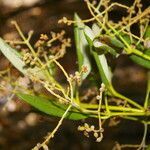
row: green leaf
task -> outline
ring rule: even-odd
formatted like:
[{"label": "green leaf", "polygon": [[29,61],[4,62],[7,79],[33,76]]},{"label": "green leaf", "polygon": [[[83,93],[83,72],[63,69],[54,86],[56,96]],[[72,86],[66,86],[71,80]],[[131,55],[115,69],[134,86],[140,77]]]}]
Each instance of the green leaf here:
[{"label": "green leaf", "polygon": [[93,41],[95,37],[94,32],[92,31],[90,27],[86,26],[85,25],[84,32],[84,33],[86,37],[86,39],[90,46],[93,46]]},{"label": "green leaf", "polygon": [[[66,105],[60,104],[53,100],[47,99],[49,98],[42,97],[31,95],[19,93],[18,92],[17,96],[24,101],[28,103],[42,112],[49,115],[60,117],[62,117],[62,116],[65,112],[67,108],[67,106]],[[66,116],[67,119],[76,120],[84,119],[90,117],[86,114],[82,114],[81,112],[76,112],[72,110],[71,111],[70,110]]]},{"label": "green leaf", "polygon": [[121,48],[120,49],[124,48],[124,44],[119,40],[115,37],[111,37],[107,36],[106,38],[107,38],[109,43],[113,46],[117,48]]},{"label": "green leaf", "polygon": [[93,52],[93,55],[97,65],[101,78],[103,83],[107,86],[109,86],[111,82],[112,73],[111,72],[108,66],[106,58],[104,54],[103,55],[99,55],[95,52]]},{"label": "green leaf", "polygon": [[113,37],[106,35],[101,36],[99,37],[100,41],[102,41],[103,44],[107,45],[108,48],[106,48],[110,51],[107,51],[113,55],[115,55],[115,53],[119,53],[118,54],[122,53],[123,49],[125,46],[122,42],[115,37]]},{"label": "green leaf", "polygon": [[143,58],[134,54],[130,54],[132,55],[128,57],[135,62],[137,64],[145,68],[150,69],[150,61]]},{"label": "green leaf", "polygon": [[87,42],[88,40],[89,45],[94,46],[95,49],[94,50],[99,54],[105,54],[109,52],[110,53],[114,56],[118,55],[117,54],[115,50],[111,47],[99,41],[98,38],[95,38],[96,30],[98,33],[97,29],[98,31],[98,27],[95,25],[93,25],[93,30],[95,31],[93,31],[87,26],[85,26],[84,32],[86,36]]},{"label": "green leaf", "polygon": [[[141,66],[145,68],[150,69],[150,61],[143,58],[134,54],[131,54],[129,57],[132,61]],[[143,53],[149,56],[150,56],[150,50],[149,49],[145,49],[143,45],[139,43],[136,47],[138,49],[142,51],[143,51]],[[131,40],[129,36],[122,33],[122,36],[126,42],[130,45],[132,44],[136,44],[137,40],[133,39],[132,43]],[[147,31],[147,34],[145,34],[145,37],[149,36],[149,31]],[[146,29],[148,30],[150,29]]]},{"label": "green leaf", "polygon": [[87,26],[86,25],[84,32],[87,40],[90,46],[91,53],[92,53],[96,62],[101,78],[103,83],[107,86],[109,86],[111,82],[111,77],[112,75],[108,65],[107,62],[106,58],[104,54],[100,55],[99,55],[93,50],[93,46],[94,34],[91,29]]},{"label": "green leaf", "polygon": [[[150,61],[143,58],[134,54],[131,54],[131,56],[129,58],[135,62],[136,64],[140,65],[145,68],[150,69]],[[146,49],[143,53],[149,56],[150,56],[150,49]]]},{"label": "green leaf", "polygon": [[25,64],[21,57],[23,57],[17,52],[18,51],[12,48],[1,38],[0,39],[0,50],[6,58],[10,61],[12,65],[22,73],[25,75],[28,75],[33,74],[37,76],[41,79],[46,79],[46,77],[45,73],[41,69],[37,67],[31,68],[25,68]]},{"label": "green leaf", "polygon": [[21,72],[24,74],[28,73],[26,72],[28,71],[24,69],[25,63],[22,61],[21,56],[16,50],[12,48],[1,38],[0,39],[0,50],[5,56],[14,66],[15,67]]},{"label": "green leaf", "polygon": [[100,55],[100,54],[104,54],[109,53],[113,55],[113,56],[117,56],[117,52],[115,51],[116,50],[111,47],[107,45],[102,43],[97,39],[96,38],[93,42],[93,46],[94,46],[96,52]]},{"label": "green leaf", "polygon": [[150,106],[150,70],[147,74],[148,79],[147,80],[147,87],[145,99],[144,106],[145,109],[148,109]]},{"label": "green leaf", "polygon": [[81,71],[82,66],[87,66],[88,70],[87,72],[83,74],[82,78],[83,80],[88,76],[91,71],[91,66],[89,58],[89,47],[84,34],[84,25],[81,21],[81,20],[77,14],[75,14],[74,17],[74,19],[76,22],[74,27],[75,41],[77,51],[78,63],[79,67],[79,71]]},{"label": "green leaf", "polygon": [[133,39],[131,40],[130,36],[126,34],[122,33],[119,34],[123,37],[123,39],[129,44],[127,45],[132,45],[132,44],[137,46],[136,47],[136,49],[138,49],[142,51],[146,50],[145,49],[143,45],[141,43],[137,44],[137,45],[135,44],[139,41],[135,39]]},{"label": "green leaf", "polygon": [[95,36],[98,37],[96,36],[100,36],[101,33],[100,26],[97,25],[99,24],[93,23],[92,27],[92,31],[93,31]]}]

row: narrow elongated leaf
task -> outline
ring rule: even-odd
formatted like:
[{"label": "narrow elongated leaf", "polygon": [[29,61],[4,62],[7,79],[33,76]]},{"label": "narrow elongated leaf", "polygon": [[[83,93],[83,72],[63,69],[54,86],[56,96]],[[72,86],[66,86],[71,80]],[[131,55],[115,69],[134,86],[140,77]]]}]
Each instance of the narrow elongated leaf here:
[{"label": "narrow elongated leaf", "polygon": [[89,58],[89,49],[88,42],[86,40],[84,33],[84,25],[81,21],[81,20],[77,14],[74,15],[74,20],[76,21],[74,29],[75,38],[75,42],[77,51],[78,63],[79,67],[79,71],[81,70],[82,66],[87,66],[88,70],[87,72],[83,74],[82,78],[83,80],[88,76],[91,71],[91,66]]},{"label": "narrow elongated leaf", "polygon": [[111,72],[108,66],[106,58],[104,54],[100,55],[99,55],[93,50],[93,46],[94,34],[91,29],[87,26],[86,25],[84,32],[87,40],[90,46],[91,52],[93,55],[97,65],[102,81],[107,87],[107,85],[109,86],[111,82]]},{"label": "narrow elongated leaf", "polygon": [[107,86],[108,85],[109,86],[111,82],[112,73],[111,72],[108,66],[106,58],[104,54],[103,55],[99,55],[95,52],[93,52],[93,55],[97,65],[101,78],[103,83]]},{"label": "narrow elongated leaf", "polygon": [[[139,40],[133,39],[131,40],[130,36],[126,34],[122,33],[119,34],[122,36],[122,37],[126,42],[127,43],[130,45],[133,45],[131,44],[135,45],[138,41]],[[144,46],[140,43],[136,45],[136,49],[138,49],[142,51],[145,50]]]},{"label": "narrow elongated leaf", "polygon": [[21,72],[24,74],[28,73],[27,72],[24,68],[25,64],[21,59],[21,57],[19,53],[17,53],[17,51],[9,46],[1,37],[0,39],[0,50],[5,56],[13,65],[15,67]]},{"label": "narrow elongated leaf", "polygon": [[96,40],[93,41],[93,45],[95,49],[95,50],[99,55],[102,54],[110,53],[111,54],[114,56],[117,56],[117,52],[115,51],[116,50],[111,47],[107,45],[102,43],[96,39]]},{"label": "narrow elongated leaf", "polygon": [[101,40],[105,42],[102,44],[107,44],[108,46],[117,48],[121,49],[124,48],[124,44],[119,40],[115,37],[111,37],[106,35],[101,35],[103,36],[100,35],[101,31],[99,26],[95,23],[92,25],[92,30],[97,38],[100,38],[100,42]]},{"label": "narrow elongated leaf", "polygon": [[[137,64],[145,68],[150,69],[150,61],[141,57],[134,54],[132,54],[128,57],[135,62]],[[148,56],[150,56],[150,49],[146,49],[143,53]]]},{"label": "narrow elongated leaf", "polygon": [[148,72],[147,77],[148,75],[147,83],[147,87],[145,99],[144,106],[145,109],[148,109],[150,106],[150,72]]},{"label": "narrow elongated leaf", "polygon": [[112,74],[111,75],[110,69],[107,63],[107,59],[106,59],[105,55],[99,55],[98,58],[99,56],[99,60],[102,66],[102,68],[106,78],[110,84],[111,80]]},{"label": "narrow elongated leaf", "polygon": [[145,68],[150,69],[150,61],[143,58],[134,54],[132,54],[129,58],[135,62],[137,64],[144,67]]},{"label": "narrow elongated leaf", "polygon": [[[31,95],[19,93],[18,92],[17,96],[24,101],[28,103],[42,112],[49,115],[60,117],[62,117],[62,116],[65,112],[67,108],[67,106],[66,105],[60,104],[53,100],[51,100],[47,98]],[[76,120],[78,120],[88,118],[88,115],[80,113],[81,112],[74,112],[72,109],[71,112],[70,110],[66,116],[67,119]]]},{"label": "narrow elongated leaf", "polygon": [[[131,54],[129,57],[132,61],[141,66],[145,68],[150,69],[150,61],[143,58],[134,54]],[[144,46],[142,44],[138,44],[136,48],[142,51],[143,51],[143,53],[149,56],[150,56],[149,49],[146,50]],[[128,35],[124,35],[123,33],[121,34],[122,36],[129,45],[131,45],[132,44],[129,36]],[[148,30],[145,34],[145,38],[148,38],[146,37],[150,36],[149,31],[150,30],[148,27],[147,31]],[[133,42],[136,43],[137,42],[134,38]]]},{"label": "narrow elongated leaf", "polygon": [[[145,68],[150,69],[150,61],[141,57],[136,55],[137,54],[131,54],[129,57],[132,61],[141,66]],[[150,56],[149,49],[144,52],[142,52],[148,56]]]},{"label": "narrow elongated leaf", "polygon": [[41,69],[37,67],[31,68],[25,68],[25,62],[21,59],[21,55],[17,52],[18,51],[12,48],[1,38],[0,39],[0,50],[6,58],[10,61],[12,65],[22,73],[25,75],[28,75],[33,74],[39,78],[41,79],[45,79],[46,77],[45,73]]},{"label": "narrow elongated leaf", "polygon": [[95,36],[100,36],[101,31],[99,26],[95,23],[93,23],[92,27],[92,31],[93,31]]},{"label": "narrow elongated leaf", "polygon": [[85,25],[84,31],[86,38],[90,46],[93,46],[93,41],[95,37],[95,35],[93,31],[92,31],[90,27],[86,26]]},{"label": "narrow elongated leaf", "polygon": [[113,46],[117,48],[122,48],[120,49],[124,48],[124,45],[121,41],[114,37],[110,37],[109,36],[105,37],[107,38],[109,43]]}]

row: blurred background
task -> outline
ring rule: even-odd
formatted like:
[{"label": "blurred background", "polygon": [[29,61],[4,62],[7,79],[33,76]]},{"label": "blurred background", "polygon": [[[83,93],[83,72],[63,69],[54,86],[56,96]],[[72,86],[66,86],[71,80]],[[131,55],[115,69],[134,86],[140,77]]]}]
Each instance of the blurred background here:
[{"label": "blurred background", "polygon": [[[82,19],[89,18],[90,16],[89,12],[83,0],[0,0],[0,37],[9,40],[13,40],[18,38],[18,35],[15,29],[10,23],[12,20],[16,20],[26,36],[30,30],[34,30],[34,34],[31,42],[37,41],[41,33],[50,34],[51,31],[56,31],[66,30],[67,36],[72,38],[72,42],[74,46],[73,35],[73,26],[67,26],[63,24],[58,24],[58,20],[65,16],[71,19],[76,11]],[[1,110],[3,102],[7,97],[7,92],[5,96],[0,93],[0,106],[0,150],[29,150],[39,142],[43,141],[44,136],[55,127],[59,119],[39,114],[28,105],[20,101],[16,98],[8,103],[5,111]],[[50,149],[55,150],[103,150],[111,150],[117,141],[122,144],[138,144],[141,142],[143,133],[143,125],[139,123],[124,120],[117,126],[111,126],[106,122],[104,129],[104,139],[101,143],[97,143],[91,138],[87,138],[81,133],[77,131],[77,127],[85,120],[77,122],[65,120],[63,124],[52,141],[50,143]],[[118,58],[115,64],[116,66],[114,71],[113,84],[118,91],[140,102],[144,97],[146,86],[146,70],[130,61],[126,56],[123,56]],[[60,61],[69,73],[73,72],[77,67],[75,52],[75,48],[73,45],[68,51],[64,58]],[[3,70],[10,65],[7,59],[0,53],[0,70]],[[97,125],[97,120],[89,119],[85,121]],[[150,5],[149,0],[143,0],[143,3],[146,7]],[[117,13],[113,12],[112,16],[117,18]],[[17,71],[14,69],[13,75],[17,76]]]}]

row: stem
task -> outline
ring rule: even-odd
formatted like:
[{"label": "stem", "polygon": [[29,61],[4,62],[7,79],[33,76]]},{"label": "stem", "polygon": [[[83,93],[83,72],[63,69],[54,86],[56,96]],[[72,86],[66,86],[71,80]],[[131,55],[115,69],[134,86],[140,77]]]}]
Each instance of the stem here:
[{"label": "stem", "polygon": [[[93,17],[99,24],[106,32],[107,30],[107,29],[104,25],[98,18],[96,15],[95,17],[95,15],[91,8],[92,6],[87,0],[87,6],[90,12]],[[101,17],[101,14],[100,15]]]},{"label": "stem", "polygon": [[112,30],[120,39],[126,46],[127,47],[123,49],[127,52],[127,54],[135,53],[133,54],[136,54],[138,56],[143,57],[145,59],[150,60],[150,56],[147,55],[140,51],[136,49],[133,49],[124,39],[119,33],[119,32],[114,29],[108,22],[107,25],[108,25],[111,30],[112,28]]},{"label": "stem", "polygon": [[45,146],[49,141],[50,139],[54,137],[54,135],[57,131],[61,125],[64,119],[68,112],[71,108],[72,107],[70,104],[69,106],[61,118],[54,130],[50,133],[46,139],[40,146],[40,148]]},{"label": "stem", "polygon": [[[134,108],[128,108],[120,106],[114,106],[108,105],[109,110],[120,111],[122,111],[131,112],[129,111],[134,112],[145,112],[143,110]],[[84,107],[82,108],[91,109],[97,109],[98,107],[98,105],[96,104],[80,103],[81,108]],[[106,105],[102,105],[101,107],[102,109],[106,109]]]},{"label": "stem", "polygon": [[[20,36],[23,40],[25,44],[26,44],[32,53],[35,58],[37,58],[38,63],[42,66],[40,67],[44,67],[44,65],[41,60],[37,57],[37,55],[29,42],[30,36],[28,39],[25,37],[17,23],[18,22],[12,21],[12,24],[14,24]],[[57,82],[54,78],[50,75],[48,70],[44,70],[44,71],[49,79],[50,80],[56,84],[59,88],[63,89],[61,85],[58,83]]]},{"label": "stem", "polygon": [[76,103],[80,105],[79,95],[79,91],[78,87],[76,87],[75,94],[75,99]]},{"label": "stem", "polygon": [[120,29],[122,30],[118,31],[120,32],[124,30],[128,27],[130,26],[145,16],[149,14],[147,13],[150,13],[150,8],[149,7],[142,12],[144,13],[140,13],[142,14],[136,16],[133,18],[131,19],[134,20],[130,22],[130,23]]},{"label": "stem", "polygon": [[[102,138],[103,140],[103,136],[102,132],[103,128],[102,127],[101,114],[101,107],[102,103],[103,93],[105,91],[101,90],[103,91],[100,90],[100,95],[98,96],[100,96],[98,100],[99,100],[98,111],[98,116],[99,124],[99,128],[100,138],[99,136],[101,142]],[[101,87],[102,89],[102,86]]]},{"label": "stem", "polygon": [[111,94],[116,97],[120,98],[126,101],[136,107],[142,110],[144,109],[142,106],[130,99],[122,95],[116,91],[115,90],[112,85],[108,80],[105,74],[101,64],[99,60],[98,56],[96,52],[92,52],[98,68],[99,72],[101,76],[102,80]]},{"label": "stem", "polygon": [[[147,60],[150,60],[150,56],[147,55],[142,53],[142,52],[136,49],[132,49],[131,47],[124,39],[115,28],[114,28],[107,22],[108,27],[115,33],[126,46],[128,48],[125,48],[125,50],[127,53],[128,54],[134,53],[135,54]],[[100,12],[99,11],[97,12],[97,9],[92,5],[88,2],[87,1],[87,5],[90,11],[90,12],[95,19],[96,21],[97,19],[97,21],[101,27],[105,30],[107,34],[110,34],[107,29],[104,25],[105,24],[101,23],[101,21],[96,17],[94,13],[90,7],[92,7],[95,11],[96,9],[96,11],[99,15]],[[143,14],[142,12],[142,17],[146,14],[147,14],[149,9],[147,9],[146,12],[145,10]],[[133,22],[137,20],[135,18],[135,20]]]},{"label": "stem", "polygon": [[146,142],[146,138],[148,127],[148,125],[146,124],[144,124],[144,132],[142,141],[138,149],[136,150],[140,150],[145,147]]},{"label": "stem", "polygon": [[142,110],[144,110],[144,108],[140,105],[132,100],[122,95],[116,91],[115,91],[113,87],[111,87],[113,86],[109,87],[109,90],[112,94],[114,96],[121,99],[126,101],[136,107]]},{"label": "stem", "polygon": [[[150,62],[150,56],[149,56],[145,54],[139,50],[135,49],[133,49],[129,48],[132,49],[127,51],[130,51],[138,56],[143,57],[145,59],[149,60]],[[127,49],[126,48],[126,50],[127,50]]]},{"label": "stem", "polygon": [[119,32],[112,27],[109,23],[107,23],[108,27],[119,37],[122,42],[126,45],[128,49],[126,49],[126,52],[130,54],[131,53],[132,53],[129,45],[119,33]]},{"label": "stem", "polygon": [[70,78],[67,73],[61,65],[55,60],[53,60],[56,65],[61,69],[65,76],[69,84],[70,90],[71,103],[73,100],[73,88]]},{"label": "stem", "polygon": [[[133,112],[111,112],[110,117],[117,116],[144,116],[147,114],[144,112],[135,112],[137,113]],[[150,116],[150,112],[146,115],[149,116]]]},{"label": "stem", "polygon": [[145,100],[144,105],[144,107],[146,110],[149,104],[149,102],[150,96],[149,98],[150,94],[150,70],[148,73],[148,79],[147,88]]},{"label": "stem", "polygon": [[105,95],[104,99],[105,103],[105,107],[107,108],[105,108],[107,113],[110,114],[111,113],[109,108],[108,101],[106,94]]},{"label": "stem", "polygon": [[137,116],[132,117],[134,116],[120,116],[124,119],[128,119],[129,120],[141,122],[141,123],[149,125],[150,123],[150,121],[144,120],[145,119],[142,120],[136,117]]},{"label": "stem", "polygon": [[96,52],[92,51],[92,47],[90,45],[90,48],[96,62],[99,72],[103,82],[106,86],[107,88],[113,96],[120,98],[124,100],[138,108],[143,110],[143,107],[137,103],[130,99],[122,95],[115,91],[112,85],[109,80],[106,76],[102,66],[99,60],[98,54]]}]

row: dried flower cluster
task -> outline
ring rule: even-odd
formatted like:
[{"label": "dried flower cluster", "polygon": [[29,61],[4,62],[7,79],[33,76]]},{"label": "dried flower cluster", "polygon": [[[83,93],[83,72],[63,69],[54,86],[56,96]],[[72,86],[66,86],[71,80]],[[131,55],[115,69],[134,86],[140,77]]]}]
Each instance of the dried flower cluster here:
[{"label": "dried flower cluster", "polygon": [[77,70],[73,76],[71,73],[70,78],[71,82],[75,83],[76,84],[78,85],[76,86],[80,86],[82,81],[82,75],[88,71],[88,70],[87,66],[82,66],[81,70],[79,73]]},{"label": "dried flower cluster", "polygon": [[[51,37],[53,38],[49,39],[49,37],[45,34],[41,34],[40,38],[39,39],[35,44],[34,46],[35,50],[34,49],[35,53],[33,54],[32,52],[31,54],[29,49],[25,49],[23,52],[23,60],[26,64],[27,66],[34,67],[37,65],[37,66],[41,65],[39,63],[39,59],[44,61],[43,63],[45,64],[49,62],[51,58],[56,60],[62,58],[66,52],[66,48],[71,46],[71,42],[70,38],[64,38],[65,32],[66,31],[61,31],[63,32],[57,33],[51,32]],[[54,46],[55,45],[57,46]]]},{"label": "dried flower cluster", "polygon": [[[17,23],[13,22],[22,40],[23,41],[6,41],[14,45],[17,49],[21,50],[20,54],[21,59],[25,64],[24,68],[27,69],[26,77],[17,79],[16,82],[13,82],[13,86],[19,91],[19,87],[24,87],[21,89],[25,89],[27,93],[33,93],[34,89],[31,90],[30,87],[31,80],[39,84],[45,88],[60,104],[68,106],[66,110],[62,116],[55,129],[46,136],[43,143],[38,143],[32,150],[38,150],[42,148],[45,150],[49,150],[47,144],[54,136],[58,129],[61,125],[68,112],[70,111],[72,107],[78,112],[82,114],[82,112],[88,115],[92,115],[98,119],[99,126],[96,130],[94,125],[90,125],[86,123],[82,126],[78,126],[78,130],[84,133],[85,137],[89,137],[91,133],[96,138],[96,142],[100,142],[103,138],[103,134],[104,130],[102,127],[102,119],[106,120],[111,117],[113,118],[110,122],[110,126],[117,125],[120,121],[117,117],[122,117],[138,115],[145,116],[145,108],[137,103],[123,96],[115,91],[110,80],[106,85],[101,76],[102,82],[100,89],[96,88],[93,90],[89,88],[87,93],[81,97],[82,94],[79,94],[79,89],[83,82],[83,75],[91,69],[84,65],[82,66],[81,70],[77,71],[73,74],[68,74],[63,67],[58,61],[58,59],[62,58],[66,52],[66,48],[71,47],[71,38],[65,38],[65,31],[61,31],[60,33],[51,32],[51,38],[46,34],[41,34],[37,42],[32,47],[30,42],[33,32],[29,32],[27,39],[21,31]],[[143,9],[143,4],[142,6],[141,0],[135,0],[131,6],[127,6],[120,3],[115,2],[111,2],[111,0],[107,0],[95,1],[85,0],[85,1],[90,12],[93,17],[89,19],[79,21],[80,22],[85,23],[95,21],[99,24],[101,37],[99,39],[102,43],[107,44],[113,45],[107,37],[115,37],[121,41],[124,45],[127,54],[132,54],[132,49],[136,49],[139,45],[141,51],[145,51],[145,48],[150,48],[150,38],[144,38],[144,34],[149,23],[150,15],[150,8]],[[126,11],[127,15],[122,17],[119,21],[115,22],[110,19],[109,14],[117,8],[121,8]],[[54,72],[56,68],[60,69],[64,77],[65,75],[66,81],[65,86],[58,82],[55,78]],[[70,25],[74,23],[78,23],[78,21],[70,20],[64,17],[57,23],[64,23]],[[1,85],[0,88],[7,88],[10,95],[10,90],[12,90],[12,86],[9,87],[4,81],[0,81]],[[135,34],[132,30],[133,24],[139,24],[139,35]],[[136,52],[138,57],[142,55],[147,61],[149,58],[141,52]],[[130,45],[124,39],[125,35],[129,37]],[[103,67],[102,65],[100,72],[103,72]],[[90,99],[89,104],[86,100]],[[138,118],[131,118],[136,120]],[[30,120],[31,117],[27,118]],[[102,74],[106,74],[105,72]],[[116,97],[118,98],[116,101]]]},{"label": "dried flower cluster", "polygon": [[96,142],[101,142],[102,138],[102,136],[98,134],[101,133],[105,130],[101,129],[102,130],[96,130],[94,125],[89,126],[86,122],[83,126],[78,126],[78,130],[83,132],[86,137],[89,137],[89,133],[92,133],[93,131],[93,135],[96,139]]}]

